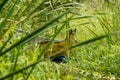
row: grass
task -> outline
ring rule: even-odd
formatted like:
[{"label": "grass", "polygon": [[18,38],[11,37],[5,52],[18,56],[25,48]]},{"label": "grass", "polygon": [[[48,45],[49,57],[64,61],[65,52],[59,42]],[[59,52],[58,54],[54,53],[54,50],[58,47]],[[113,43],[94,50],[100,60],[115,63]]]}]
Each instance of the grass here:
[{"label": "grass", "polygon": [[[34,0],[23,0],[25,1],[17,0],[7,0],[5,1],[0,1],[0,80],[5,80],[3,79],[12,80],[17,80],[21,79],[26,80],[51,80],[49,79],[56,80],[89,80],[87,79],[93,80],[119,79],[120,72],[119,67],[120,67],[119,62],[120,44],[119,46],[120,41],[119,40],[120,38],[119,33],[120,35],[119,29],[120,31],[119,22],[119,0],[113,1],[105,1],[101,2],[101,0],[95,1],[96,0],[91,0],[80,2],[74,0],[72,1],[68,0],[64,1],[40,0],[42,1]],[[68,37],[68,30],[71,28],[77,28],[76,39],[76,44],[68,48],[72,50],[72,55],[66,60],[69,61],[65,64],[62,63],[58,64],[50,61],[48,58],[42,59],[42,56],[51,44],[54,39],[58,39],[62,40]],[[36,44],[42,40],[42,38],[51,38],[51,40],[48,44],[43,51],[39,49],[40,44]]]},{"label": "grass", "polygon": [[[83,78],[87,76],[89,77],[86,78],[90,79],[88,78],[94,79],[92,78],[98,79],[106,77],[106,78],[109,77],[110,79],[113,78],[118,78],[119,76],[119,70],[117,70],[119,66],[119,61],[118,63],[119,59],[116,57],[119,56],[119,49],[117,47],[120,45],[104,45],[94,46],[89,45],[88,47],[84,46],[80,49],[79,48],[80,53],[77,53],[81,55],[80,56],[76,56],[77,58],[78,59],[74,58],[72,59],[74,59],[73,62],[76,59],[78,63],[76,64],[77,68],[82,68],[80,69],[85,70],[85,74],[86,76],[83,76]],[[89,72],[89,75],[88,74]]]}]

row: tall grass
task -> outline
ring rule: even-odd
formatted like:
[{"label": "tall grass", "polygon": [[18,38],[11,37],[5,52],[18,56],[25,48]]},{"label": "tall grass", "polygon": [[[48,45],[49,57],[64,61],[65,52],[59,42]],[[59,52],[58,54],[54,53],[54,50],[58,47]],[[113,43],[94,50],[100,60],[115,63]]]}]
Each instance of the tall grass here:
[{"label": "tall grass", "polygon": [[[69,80],[74,78],[76,79],[80,79],[84,78],[89,79],[89,78],[94,79],[92,78],[99,79],[95,77],[99,77],[99,75],[104,74],[104,72],[109,75],[112,75],[118,76],[119,75],[119,71],[118,71],[117,70],[119,65],[117,65],[117,69],[113,71],[113,74],[112,73],[112,70],[108,70],[108,69],[104,67],[108,66],[107,67],[115,69],[115,67],[110,67],[109,62],[111,56],[114,56],[111,54],[106,54],[110,51],[103,52],[105,53],[102,55],[98,52],[103,50],[98,46],[101,50],[96,49],[94,55],[94,49],[95,45],[94,41],[98,45],[102,43],[107,44],[115,44],[119,43],[119,33],[120,35],[119,29],[120,31],[119,22],[119,1],[117,0],[113,2],[107,1],[109,2],[103,1],[103,2],[99,0],[97,1],[93,0],[80,2],[75,0],[72,1],[68,0],[64,1],[42,0],[41,1],[37,0],[23,0],[25,1],[17,0],[6,0],[4,1],[0,1],[0,80],[7,79],[15,80],[18,79],[23,79],[27,80],[28,79],[32,80],[51,79],[55,79],[53,80],[60,79]],[[42,56],[51,44],[53,40],[57,38],[62,39],[66,36],[67,38],[68,36],[67,31],[68,33],[69,28],[76,28],[77,30],[76,39],[77,37],[77,43],[71,47],[66,48],[69,49],[75,48],[72,55],[67,64],[56,64],[49,61],[49,59],[42,59]],[[47,37],[51,38],[51,40],[47,45],[42,51],[39,48],[39,44],[36,43],[41,41],[42,37],[48,38]],[[99,63],[104,65],[101,68],[98,64],[101,59],[101,55],[103,59],[103,55],[105,55],[105,59],[102,61],[106,60],[107,65],[103,62]],[[98,71],[96,76],[93,72],[92,67]],[[84,74],[81,69],[83,69],[88,72]],[[65,48],[64,50],[60,51],[54,54],[57,54],[66,50]],[[104,70],[107,70],[111,73],[109,74]],[[100,68],[99,69],[93,66],[97,65],[96,66]],[[93,61],[94,62],[90,64],[89,62]],[[117,58],[117,52],[115,57]],[[90,59],[92,58],[96,59],[94,60]],[[118,58],[116,61],[118,64],[117,60],[119,60]],[[118,72],[116,74],[114,71]],[[92,47],[92,49],[90,48],[88,47]],[[97,56],[96,58],[93,56]],[[114,57],[111,58],[115,59]],[[112,53],[112,51],[109,52]],[[94,6],[92,5],[95,4]],[[78,60],[80,59],[81,61]],[[54,71],[53,69],[54,66]],[[100,69],[103,68],[105,69]]]}]

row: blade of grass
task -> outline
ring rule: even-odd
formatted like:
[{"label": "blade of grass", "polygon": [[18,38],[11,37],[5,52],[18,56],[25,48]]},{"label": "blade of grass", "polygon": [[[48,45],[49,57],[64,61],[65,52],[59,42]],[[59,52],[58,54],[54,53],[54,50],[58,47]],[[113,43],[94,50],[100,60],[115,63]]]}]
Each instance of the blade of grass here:
[{"label": "blade of grass", "polygon": [[0,57],[1,56],[5,54],[9,51],[16,47],[17,47],[25,43],[30,40],[36,36],[41,32],[47,28],[49,27],[49,25],[53,24],[55,22],[59,19],[66,14],[72,10],[69,10],[65,12],[55,18],[44,25],[30,34],[26,36],[14,44],[10,47],[4,51],[0,53]]},{"label": "blade of grass", "polygon": [[29,18],[35,11],[36,13],[36,9],[37,10],[47,1],[45,0],[40,4],[40,5],[29,14],[26,18]]},{"label": "blade of grass", "polygon": [[0,13],[2,9],[9,0],[3,0],[1,4],[0,5]]},{"label": "blade of grass", "polygon": [[77,19],[81,19],[90,18],[94,18],[96,16],[79,16],[74,18],[71,20]]},{"label": "blade of grass", "polygon": [[[99,21],[101,25],[101,26],[106,34],[112,32],[112,30],[108,24],[106,26],[106,23],[107,21],[104,22],[104,19],[100,19],[98,16],[97,18]],[[109,43],[114,42],[114,41],[110,35],[107,39],[108,44]],[[114,31],[114,30],[113,29],[113,31]],[[115,36],[114,35],[114,37],[115,37]]]},{"label": "blade of grass", "polygon": [[18,18],[19,19],[23,14],[24,16],[25,12],[31,8],[34,2],[35,4],[36,0],[32,0],[31,2],[22,13]]},{"label": "blade of grass", "polygon": [[110,30],[109,29],[102,20],[98,17],[96,18],[98,19],[100,23],[102,28],[103,28],[105,34],[106,33],[110,32]]},{"label": "blade of grass", "polygon": [[35,62],[34,63],[29,65],[25,67],[15,71],[5,76],[0,78],[0,80],[5,80],[5,79],[10,77],[23,71],[24,70],[25,70],[31,67],[32,66],[34,66],[43,60],[39,60]]},{"label": "blade of grass", "polygon": [[[30,13],[23,19],[17,23],[17,24],[21,23],[27,19],[40,8],[46,1],[47,0],[43,0],[45,1],[42,1],[42,3]],[[25,10],[28,9],[27,7]],[[30,5],[29,7],[31,7]],[[25,12],[24,10],[23,12]]]},{"label": "blade of grass", "polygon": [[98,36],[94,31],[87,26],[84,27],[88,30],[90,30],[88,31],[96,37]]},{"label": "blade of grass", "polygon": [[12,37],[12,35],[9,35],[8,39],[5,41],[0,49],[0,52],[2,52],[2,51],[6,46],[8,42],[9,42]]},{"label": "blade of grass", "polygon": [[[14,11],[14,8],[17,3],[18,5],[19,0],[16,0],[16,1],[12,7],[10,9],[8,13],[5,18],[0,25],[0,30],[2,30],[3,26],[4,28],[7,23],[7,19],[11,17]],[[0,31],[0,37],[1,39],[2,35],[4,35],[4,33],[2,34]]]},{"label": "blade of grass", "polygon": [[[15,48],[15,53],[16,53],[13,58],[14,64],[13,68],[10,70],[15,71],[18,59],[19,54]],[[11,75],[11,80],[13,80],[14,74],[12,77]],[[14,62],[14,60],[15,60],[15,61]]]},{"label": "blade of grass", "polygon": [[12,33],[12,30],[14,30],[16,26],[16,24],[12,24],[9,28],[10,29],[6,29],[8,30],[3,34],[2,38],[3,36],[3,38],[8,36],[9,37],[7,41],[4,43],[0,49],[0,52],[2,52],[2,51],[5,47],[7,43],[8,43],[12,36],[13,35],[9,33]]}]

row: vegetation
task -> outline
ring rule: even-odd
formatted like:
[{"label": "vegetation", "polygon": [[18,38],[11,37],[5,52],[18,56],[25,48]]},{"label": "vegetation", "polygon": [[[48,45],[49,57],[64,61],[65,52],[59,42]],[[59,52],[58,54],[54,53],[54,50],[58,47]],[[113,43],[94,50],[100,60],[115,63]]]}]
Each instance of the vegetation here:
[{"label": "vegetation", "polygon": [[[0,80],[5,80],[3,79],[12,80],[51,80],[49,79],[56,80],[86,80],[90,79],[91,80],[96,79],[94,80],[109,79],[119,79],[120,71],[119,69],[120,65],[120,58],[119,60],[120,52],[120,43],[119,38],[120,31],[119,15],[120,17],[119,9],[120,1],[118,0],[62,0],[1,0],[0,3]],[[73,50],[69,57],[67,57],[67,63],[62,63],[58,64],[50,61],[49,58],[42,58],[46,51],[54,40],[58,39],[59,40],[63,40],[67,37],[69,37],[68,33],[70,29],[74,29],[77,28],[76,37],[76,43],[70,46],[63,50],[56,53],[57,54],[64,51],[68,49]],[[47,38],[51,40],[41,51],[40,46],[38,43]]]}]

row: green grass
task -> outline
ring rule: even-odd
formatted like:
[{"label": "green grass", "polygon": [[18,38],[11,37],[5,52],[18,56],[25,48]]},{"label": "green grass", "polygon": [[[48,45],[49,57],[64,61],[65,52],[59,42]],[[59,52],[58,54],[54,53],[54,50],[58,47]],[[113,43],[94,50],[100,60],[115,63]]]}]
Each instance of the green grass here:
[{"label": "green grass", "polygon": [[[120,58],[119,60],[120,52],[120,43],[119,38],[120,30],[119,15],[120,17],[119,8],[119,0],[113,1],[108,0],[101,2],[101,0],[95,1],[97,0],[83,0],[80,2],[77,0],[64,0],[66,1],[58,0],[60,1],[54,0],[40,0],[42,1],[36,0],[7,0],[5,1],[0,1],[0,80],[6,79],[9,80],[20,80],[18,79],[27,80],[65,80],[94,80],[119,79],[120,71],[119,69],[120,65]],[[76,39],[76,43],[68,49],[72,49],[72,53],[69,58],[67,58],[68,63],[64,64],[63,63],[59,64],[52,62],[47,58],[43,59],[42,57],[45,53],[45,52],[51,44],[54,39],[58,39],[62,40],[68,37],[68,30],[72,28],[72,29],[77,28]],[[45,38],[51,38],[51,40],[46,47],[42,50],[40,50],[38,42]]]}]

